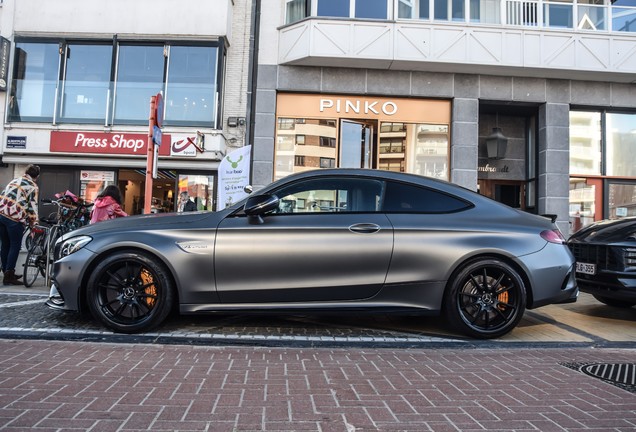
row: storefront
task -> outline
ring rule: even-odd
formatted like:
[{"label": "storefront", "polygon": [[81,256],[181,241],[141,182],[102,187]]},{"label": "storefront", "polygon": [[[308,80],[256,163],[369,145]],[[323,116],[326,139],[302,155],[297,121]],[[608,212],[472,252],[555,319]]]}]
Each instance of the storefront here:
[{"label": "storefront", "polygon": [[[107,185],[117,185],[122,193],[124,211],[132,215],[144,213],[147,149],[147,138],[145,134],[123,132],[111,133],[88,131],[43,131],[37,134],[31,131],[22,136],[13,135],[8,138],[8,142],[21,142],[20,146],[11,148],[4,156],[4,160],[16,163],[37,163],[41,166],[40,187],[40,198],[51,199],[57,193],[68,190],[85,200],[92,201]],[[153,180],[151,213],[177,211],[177,198],[180,192],[187,191],[199,210],[213,210],[219,159],[214,152],[205,153],[195,140],[202,138],[195,133],[188,135],[164,134],[159,149],[157,177]],[[36,149],[44,134],[49,134],[48,150],[27,155],[17,152]],[[43,204],[40,213],[45,216],[50,209]]]},{"label": "storefront", "polygon": [[448,180],[451,103],[444,100],[349,96],[278,93],[277,97],[274,178],[279,179],[292,173],[319,168],[343,167],[348,168],[372,168],[418,174]]}]

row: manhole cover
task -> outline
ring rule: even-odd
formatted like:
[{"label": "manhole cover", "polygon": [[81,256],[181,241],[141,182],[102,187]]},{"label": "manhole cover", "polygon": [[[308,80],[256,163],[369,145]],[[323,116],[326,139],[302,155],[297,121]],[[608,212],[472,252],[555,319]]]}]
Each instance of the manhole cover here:
[{"label": "manhole cover", "polygon": [[564,366],[584,373],[592,377],[598,378],[606,382],[617,386],[632,393],[636,393],[636,363],[560,363]]}]

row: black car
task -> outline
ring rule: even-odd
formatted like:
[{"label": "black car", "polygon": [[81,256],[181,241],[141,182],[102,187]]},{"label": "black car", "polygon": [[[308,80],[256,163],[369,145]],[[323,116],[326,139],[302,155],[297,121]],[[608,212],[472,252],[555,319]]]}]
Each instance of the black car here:
[{"label": "black car", "polygon": [[600,221],[584,228],[572,235],[568,241],[568,245],[576,259],[576,277],[580,290],[591,294],[599,301],[611,306],[622,307],[630,307],[636,305],[636,216],[622,219]]}]

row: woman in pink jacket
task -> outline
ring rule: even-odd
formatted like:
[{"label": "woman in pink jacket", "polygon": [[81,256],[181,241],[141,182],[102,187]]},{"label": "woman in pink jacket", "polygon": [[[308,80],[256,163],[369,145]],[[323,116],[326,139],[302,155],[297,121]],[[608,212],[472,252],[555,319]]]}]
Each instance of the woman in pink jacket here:
[{"label": "woman in pink jacket", "polygon": [[94,203],[94,206],[92,210],[90,223],[92,224],[103,221],[120,217],[128,216],[121,207],[121,193],[117,186],[111,185],[105,188],[97,197]]}]

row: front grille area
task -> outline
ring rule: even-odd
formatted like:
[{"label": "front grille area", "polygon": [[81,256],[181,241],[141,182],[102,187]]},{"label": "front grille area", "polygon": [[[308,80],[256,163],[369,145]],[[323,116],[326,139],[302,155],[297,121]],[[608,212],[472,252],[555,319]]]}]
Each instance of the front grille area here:
[{"label": "front grille area", "polygon": [[596,264],[598,270],[602,270],[623,271],[623,264],[622,249],[602,245],[571,243],[569,246],[577,262],[589,263]]}]

